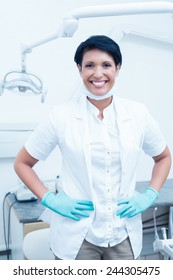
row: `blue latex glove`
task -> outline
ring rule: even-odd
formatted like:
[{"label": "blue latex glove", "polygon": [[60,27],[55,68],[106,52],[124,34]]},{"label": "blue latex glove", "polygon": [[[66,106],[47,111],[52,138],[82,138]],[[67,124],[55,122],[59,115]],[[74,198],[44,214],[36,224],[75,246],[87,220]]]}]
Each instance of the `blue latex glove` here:
[{"label": "blue latex glove", "polygon": [[137,194],[137,195],[127,199],[122,200],[117,203],[118,206],[126,204],[125,205],[117,211],[117,216],[120,216],[120,218],[128,217],[129,218],[133,217],[138,214],[143,212],[150,207],[153,203],[158,197],[158,193],[155,189],[151,188],[147,188],[145,192],[142,194]]},{"label": "blue latex glove", "polygon": [[83,212],[83,210],[87,210],[91,211],[94,210],[93,203],[90,201],[80,200],[76,200],[72,199],[66,195],[63,191],[62,191],[57,194],[55,194],[52,192],[48,192],[43,196],[42,200],[42,204],[53,211],[63,216],[79,221],[81,219],[77,216],[89,217],[89,214],[85,212]]}]

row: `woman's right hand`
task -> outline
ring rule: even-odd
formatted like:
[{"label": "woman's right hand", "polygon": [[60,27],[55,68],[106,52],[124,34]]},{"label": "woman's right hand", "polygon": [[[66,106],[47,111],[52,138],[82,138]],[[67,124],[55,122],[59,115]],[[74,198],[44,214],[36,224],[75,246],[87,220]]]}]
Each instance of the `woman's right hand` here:
[{"label": "woman's right hand", "polygon": [[57,194],[56,194],[52,192],[48,192],[43,196],[42,200],[42,204],[53,211],[63,216],[70,218],[74,220],[78,221],[81,219],[77,216],[87,217],[86,218],[90,216],[89,214],[83,211],[84,210],[86,210],[93,211],[94,209],[93,203],[90,201],[80,200],[76,200],[72,199],[65,194],[64,191],[61,191]]}]

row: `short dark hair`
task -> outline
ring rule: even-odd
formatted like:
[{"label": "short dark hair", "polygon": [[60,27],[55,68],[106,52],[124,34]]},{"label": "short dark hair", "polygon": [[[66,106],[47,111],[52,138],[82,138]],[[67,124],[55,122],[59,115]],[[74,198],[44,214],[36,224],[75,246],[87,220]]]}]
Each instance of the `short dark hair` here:
[{"label": "short dark hair", "polygon": [[106,52],[112,56],[114,60],[116,67],[119,63],[121,66],[122,62],[122,57],[120,49],[118,44],[113,40],[111,38],[104,35],[93,35],[79,45],[75,53],[74,60],[76,63],[76,64],[81,66],[84,54],[86,52],[93,49],[99,49]]}]

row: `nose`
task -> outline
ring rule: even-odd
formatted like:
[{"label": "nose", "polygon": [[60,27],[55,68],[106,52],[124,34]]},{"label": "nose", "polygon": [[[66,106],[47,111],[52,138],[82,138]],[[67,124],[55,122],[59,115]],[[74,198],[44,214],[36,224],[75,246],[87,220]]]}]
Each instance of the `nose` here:
[{"label": "nose", "polygon": [[98,79],[102,77],[103,76],[103,72],[101,67],[95,67],[94,72],[94,77]]}]

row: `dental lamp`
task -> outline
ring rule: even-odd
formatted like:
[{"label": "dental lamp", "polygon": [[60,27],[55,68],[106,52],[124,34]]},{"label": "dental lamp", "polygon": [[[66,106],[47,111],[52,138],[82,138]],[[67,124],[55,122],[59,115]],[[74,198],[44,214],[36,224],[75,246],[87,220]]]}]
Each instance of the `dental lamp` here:
[{"label": "dental lamp", "polygon": [[63,37],[72,37],[74,32],[75,32],[78,27],[78,20],[76,19],[68,19],[64,21],[63,20],[57,32],[37,42],[30,45],[28,45],[22,44],[21,49],[21,71],[16,70],[8,72],[4,77],[4,78],[0,83],[0,97],[3,93],[4,89],[6,89],[14,92],[24,96],[33,94],[36,95],[41,94],[41,102],[44,102],[46,94],[46,92],[43,87],[43,84],[40,78],[34,74],[28,73],[26,67],[26,54],[32,52],[32,49],[55,39]]},{"label": "dental lamp", "polygon": [[[56,39],[64,37],[72,37],[76,31],[78,27],[80,18],[104,17],[107,16],[114,16],[131,15],[168,13],[173,14],[173,2],[168,2],[161,1],[157,2],[130,3],[102,5],[84,7],[73,10],[65,15],[62,20],[58,31],[54,33],[49,36],[29,45],[25,44],[22,44],[21,51],[21,71],[12,71],[7,73],[1,83],[0,88],[0,94],[1,96],[5,88],[12,91],[16,92],[16,91],[24,95],[28,92],[31,92],[35,94],[41,94],[41,101],[44,102],[46,92],[44,91],[42,81],[36,75],[28,73],[26,69],[26,55],[32,52],[33,49],[39,46],[49,42]],[[12,79],[11,78],[12,75],[16,75],[16,77]]]},{"label": "dental lamp", "polygon": [[15,94],[16,93],[23,95],[31,95],[32,93],[36,95],[41,94],[41,102],[44,102],[45,95],[46,93],[43,89],[43,85],[41,79],[36,76],[36,75],[29,73],[25,71],[9,71],[4,77],[3,81],[1,85],[1,94],[3,93],[4,89],[6,89],[10,91],[12,90]]}]

